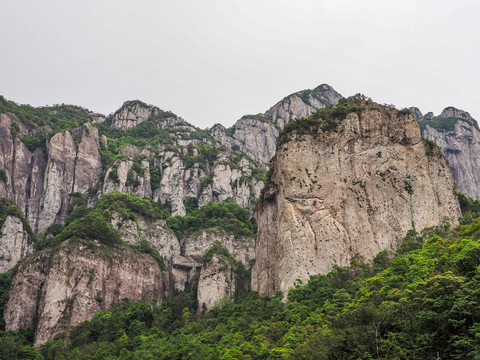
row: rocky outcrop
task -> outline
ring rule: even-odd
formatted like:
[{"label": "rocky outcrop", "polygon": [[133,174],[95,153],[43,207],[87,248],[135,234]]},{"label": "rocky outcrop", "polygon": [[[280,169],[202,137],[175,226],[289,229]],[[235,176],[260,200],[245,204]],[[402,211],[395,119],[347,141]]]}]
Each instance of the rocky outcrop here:
[{"label": "rocky outcrop", "polygon": [[239,151],[256,160],[263,164],[267,164],[274,154],[275,150],[276,140],[278,136],[279,130],[272,122],[267,120],[261,115],[257,115],[256,118],[246,116],[239,120],[234,126],[234,132],[230,136],[224,126],[217,123],[211,130],[212,136],[224,146],[229,149]]},{"label": "rocky outcrop", "polygon": [[328,85],[323,84],[312,90],[304,90],[290,95],[279,102],[263,114],[253,115],[247,115],[238,120],[232,128],[227,130],[221,125],[217,124],[210,130],[213,137],[221,144],[229,149],[240,151],[259,162],[266,168],[270,160],[275,153],[276,140],[281,129],[288,123],[300,117],[307,116],[320,109],[329,106],[336,105],[342,96]]},{"label": "rocky outcrop", "polygon": [[[68,131],[55,134],[48,143],[47,148],[48,159],[44,173],[44,178],[43,182],[44,188],[40,204],[40,209],[32,209],[32,213],[37,212],[37,216],[29,215],[32,225],[36,232],[44,231],[54,222],[64,223],[67,214],[70,201],[70,194],[76,192],[83,194],[96,185],[102,173],[102,165],[99,147],[98,130],[87,122],[83,127],[77,129],[73,135]],[[75,142],[75,138],[79,139],[78,150]]]},{"label": "rocky outcrop", "polygon": [[28,254],[34,250],[29,236],[26,229],[25,230],[21,219],[16,216],[7,215],[0,230],[0,273],[4,273],[14,267],[17,263],[17,262]]},{"label": "rocky outcrop", "polygon": [[471,117],[469,113],[451,107],[447,107],[438,117],[428,116],[423,116],[419,110],[416,114],[417,118],[424,124],[423,135],[426,139],[435,141],[447,158],[454,177],[462,193],[475,199],[480,199],[480,132],[477,122]]},{"label": "rocky outcrop", "polygon": [[35,334],[35,345],[39,345],[51,339],[56,333],[67,330],[73,325],[91,319],[96,312],[120,303],[123,299],[153,301],[159,302],[172,295],[168,272],[160,270],[159,266],[150,256],[136,252],[131,247],[111,248],[98,243],[69,240],[55,250],[47,250],[32,257],[21,265],[14,277],[4,315],[7,330],[28,329],[37,324]]},{"label": "rocky outcrop", "polygon": [[[37,201],[41,198],[41,195],[31,189],[39,184],[32,185],[30,180],[31,174],[35,173],[35,165],[43,163],[44,159],[42,155],[37,152],[34,156],[19,139],[14,129],[22,128],[20,120],[13,114],[0,114],[0,168],[3,174],[0,184],[0,197],[8,198],[14,201],[22,210],[25,214],[30,200]],[[28,196],[34,192],[35,200]]]},{"label": "rocky outcrop", "polygon": [[250,268],[254,261],[255,253],[255,239],[218,232],[211,230],[190,235],[184,238],[178,239],[173,231],[166,226],[165,220],[155,219],[149,219],[137,214],[134,219],[126,219],[114,212],[111,217],[111,223],[121,234],[122,239],[133,245],[139,245],[142,241],[146,241],[155,248],[164,259],[173,276],[175,291],[183,291],[188,288],[194,288],[198,287],[199,276],[202,266],[202,258],[205,253],[214,243],[218,242],[227,249],[237,262],[242,263],[246,268]]},{"label": "rocky outcrop", "polygon": [[211,309],[223,299],[234,300],[236,283],[235,285],[234,264],[225,255],[213,254],[211,259],[203,264],[200,274],[197,293],[198,305],[199,303],[198,312],[201,314]]},{"label": "rocky outcrop", "polygon": [[461,214],[458,202],[454,193],[454,181],[445,159],[439,151],[428,151],[421,137],[420,129],[412,114],[371,104],[365,111],[349,113],[344,120],[336,120],[336,126],[330,123],[299,135],[294,131],[286,135],[287,142],[279,146],[273,163],[274,167],[271,179],[257,213],[258,235],[256,246],[256,260],[252,273],[252,289],[272,295],[278,290],[285,292],[297,284],[305,284],[311,275],[326,273],[335,265],[346,266],[356,253],[370,260],[382,249],[395,250],[408,230],[414,228],[418,230],[441,224],[446,215],[455,223]]},{"label": "rocky outcrop", "polygon": [[276,104],[265,113],[266,115],[271,116],[273,122],[281,129],[287,124],[295,119],[310,115],[319,109],[338,104],[336,103],[344,97],[327,84],[323,84],[312,90],[304,90],[290,95],[285,98]]},{"label": "rocky outcrop", "polygon": [[80,140],[76,156],[75,167],[75,174],[73,188],[73,192],[85,194],[96,185],[102,175],[103,169],[100,153],[98,129],[88,122],[84,126],[78,129]]},{"label": "rocky outcrop", "polygon": [[[64,222],[67,212],[71,193],[76,192],[84,194],[98,183],[102,172],[102,165],[99,147],[98,130],[88,122],[73,132],[67,131],[55,134],[47,143],[45,152],[40,148],[30,151],[19,138],[22,132],[29,133],[26,129],[22,129],[19,119],[13,114],[0,114],[0,168],[4,170],[5,177],[0,183],[0,196],[14,200],[26,216],[35,232],[45,231],[53,222]],[[19,134],[12,132],[12,126],[21,129]]]},{"label": "rocky outcrop", "polygon": [[124,219],[116,213],[112,213],[111,222],[117,231],[119,231],[123,240],[130,244],[139,245],[144,239],[153,246],[166,261],[167,265],[173,266],[175,259],[180,253],[180,243],[175,234],[171,229],[167,228],[165,220],[155,219],[146,219],[145,217],[137,215],[134,219]]},{"label": "rocky outcrop", "polygon": [[44,184],[45,188],[41,206],[44,210],[39,213],[38,226],[39,231],[45,231],[48,226],[54,222],[58,222],[63,223],[66,217],[68,208],[69,194],[73,192],[76,152],[75,142],[70,132],[66,131],[67,132],[55,134],[48,143],[48,162],[46,167]]},{"label": "rocky outcrop", "polygon": [[188,288],[197,288],[199,279],[200,272],[202,268],[202,258],[206,251],[217,241],[226,248],[236,261],[243,264],[247,268],[251,268],[255,254],[255,244],[254,239],[239,237],[229,234],[225,234],[209,231],[205,231],[199,234],[194,234],[180,240],[180,253],[173,258],[172,267],[172,273],[174,277],[176,290],[182,291]]},{"label": "rocky outcrop", "polygon": [[112,127],[118,128],[122,130],[126,130],[132,127],[136,126],[145,121],[151,116],[158,113],[159,109],[151,105],[148,105],[140,101],[137,100],[133,101],[125,101],[121,108],[114,113],[112,121]]},{"label": "rocky outcrop", "polygon": [[[199,156],[197,148],[193,147],[191,154],[186,156],[183,151],[189,146],[178,151],[160,151],[155,154],[132,148],[123,152],[124,156],[115,162],[112,167],[107,170],[103,187],[100,194],[116,191],[141,197],[149,197],[162,203],[170,202],[173,215],[185,216],[186,212],[183,200],[192,197],[198,198],[199,208],[210,202],[217,202],[232,197],[237,204],[248,209],[252,207],[263,186],[261,171],[248,159],[230,151],[222,151],[212,160]],[[157,178],[152,184],[152,177]]]}]

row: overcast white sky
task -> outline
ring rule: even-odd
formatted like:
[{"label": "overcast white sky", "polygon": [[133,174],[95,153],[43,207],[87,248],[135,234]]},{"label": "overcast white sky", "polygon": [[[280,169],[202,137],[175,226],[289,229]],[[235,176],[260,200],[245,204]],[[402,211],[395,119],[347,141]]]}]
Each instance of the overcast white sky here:
[{"label": "overcast white sky", "polygon": [[479,84],[480,80],[480,1],[456,0],[412,1],[360,0],[134,0],[0,0],[0,94],[11,100],[36,106],[63,103],[80,105],[105,114],[115,111],[127,99],[138,99],[176,113],[195,125],[204,128],[218,122],[230,126],[244,114],[263,112],[290,93],[328,83],[345,96],[361,92],[380,103],[394,104],[398,107],[417,106],[425,113],[432,110],[436,115],[445,107],[451,105],[467,111],[480,120]]}]

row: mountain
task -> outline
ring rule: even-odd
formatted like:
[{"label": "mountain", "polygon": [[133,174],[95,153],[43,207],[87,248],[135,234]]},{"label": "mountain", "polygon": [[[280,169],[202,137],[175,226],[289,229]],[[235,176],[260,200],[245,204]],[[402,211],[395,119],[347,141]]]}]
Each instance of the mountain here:
[{"label": "mountain", "polygon": [[123,304],[124,300],[142,301],[171,313],[169,324],[203,316],[221,304],[238,301],[253,288],[269,295],[280,289],[285,293],[297,284],[306,284],[310,275],[329,272],[334,265],[348,265],[360,255],[370,260],[382,249],[397,250],[408,230],[441,225],[447,215],[455,225],[460,213],[448,164],[434,143],[422,140],[418,126],[409,110],[396,111],[360,97],[346,100],[329,85],[323,84],[312,90],[305,90],[289,95],[262,114],[244,116],[228,129],[218,124],[209,129],[199,129],[173,113],[137,100],[127,101],[108,117],[76,106],[64,105],[37,108],[17,104],[0,97],[0,259],[0,308],[3,312],[0,327],[28,334],[28,340],[38,346],[83,321],[91,319],[99,311],[107,312]]}]

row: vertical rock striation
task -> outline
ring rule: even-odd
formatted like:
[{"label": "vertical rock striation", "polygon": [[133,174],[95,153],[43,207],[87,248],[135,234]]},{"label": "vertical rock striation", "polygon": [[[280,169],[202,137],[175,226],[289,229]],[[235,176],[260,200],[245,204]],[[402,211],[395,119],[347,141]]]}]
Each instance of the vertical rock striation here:
[{"label": "vertical rock striation", "polygon": [[436,117],[431,114],[423,115],[417,108],[415,112],[418,121],[422,127],[424,138],[435,141],[447,158],[454,177],[462,193],[475,199],[480,199],[480,131],[477,123],[467,112],[451,107],[447,107],[440,115]]},{"label": "vertical rock striation", "polygon": [[168,273],[160,269],[158,264],[148,255],[139,253],[128,247],[113,248],[97,243],[69,240],[56,249],[46,250],[25,261],[19,268],[14,277],[4,315],[7,330],[29,329],[36,324],[35,345],[39,345],[51,339],[56,333],[68,330],[71,326],[90,319],[99,311],[121,303],[122,299],[153,301],[159,302],[173,295]]},{"label": "vertical rock striation", "polygon": [[454,181],[445,158],[438,150],[428,153],[421,136],[420,129],[412,114],[368,103],[354,108],[343,120],[336,119],[299,122],[283,135],[273,162],[273,173],[257,212],[258,238],[256,245],[256,260],[252,274],[252,289],[272,295],[278,290],[285,292],[297,284],[306,283],[311,275],[329,272],[333,265],[346,266],[356,253],[370,260],[382,249],[395,250],[408,230],[412,228],[419,230],[441,224],[445,216],[451,217],[454,223],[461,214],[454,190]]},{"label": "vertical rock striation", "polygon": [[279,132],[287,124],[295,119],[310,115],[319,109],[331,106],[337,104],[343,97],[330,86],[325,83],[312,90],[305,90],[289,95],[269,109],[264,114],[252,115],[247,115],[238,120],[234,126],[230,129],[225,129],[222,125],[216,124],[211,130],[212,135],[219,143],[228,148],[234,150],[239,150],[253,159],[259,161],[265,168],[275,153],[276,142]]},{"label": "vertical rock striation", "polygon": [[0,273],[6,272],[15,266],[18,261],[29,253],[31,253],[33,249],[30,238],[27,231],[24,227],[21,219],[16,216],[8,215],[5,220],[0,230]]}]

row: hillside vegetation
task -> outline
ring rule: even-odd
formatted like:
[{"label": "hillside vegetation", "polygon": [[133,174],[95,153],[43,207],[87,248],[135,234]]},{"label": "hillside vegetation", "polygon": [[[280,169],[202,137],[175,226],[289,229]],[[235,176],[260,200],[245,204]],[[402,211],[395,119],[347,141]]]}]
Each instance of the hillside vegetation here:
[{"label": "hillside vegetation", "polygon": [[[281,358],[304,359],[455,359],[474,358],[480,351],[478,340],[480,325],[480,219],[471,220],[451,230],[447,222],[441,227],[419,234],[413,230],[405,237],[403,245],[396,254],[381,252],[368,264],[357,256],[347,268],[334,268],[329,274],[313,276],[307,285],[292,289],[285,300],[279,292],[272,298],[251,292],[235,303],[222,303],[204,317],[195,319],[195,300],[184,293],[170,301],[154,306],[141,302],[127,302],[116,308],[98,313],[92,320],[75,326],[66,336],[61,335],[40,348],[38,358],[51,359],[65,358],[80,359],[145,359],[270,359]],[[3,333],[0,348],[4,358],[20,358],[31,350],[27,335],[20,333]]]}]

